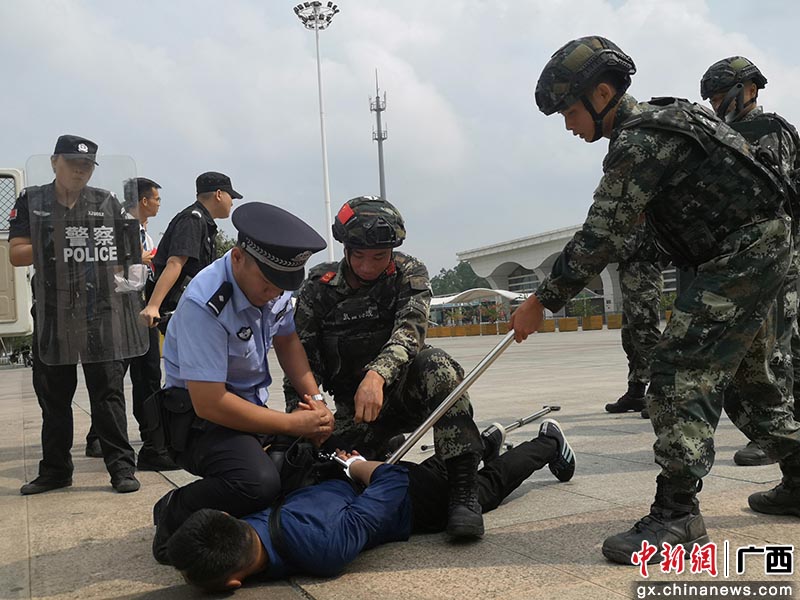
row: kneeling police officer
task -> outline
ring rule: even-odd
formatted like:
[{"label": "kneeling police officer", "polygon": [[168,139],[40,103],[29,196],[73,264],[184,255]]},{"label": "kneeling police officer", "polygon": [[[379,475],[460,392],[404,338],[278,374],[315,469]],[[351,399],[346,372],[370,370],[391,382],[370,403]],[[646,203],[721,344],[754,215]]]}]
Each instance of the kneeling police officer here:
[{"label": "kneeling police officer", "polygon": [[[167,494],[153,507],[157,530],[153,545],[155,559],[167,565],[166,544],[172,532],[197,509],[214,508],[239,517],[269,506],[281,491],[279,471],[264,449],[275,435],[304,436],[320,444],[332,432],[333,416],[325,406],[295,328],[291,290],[298,288],[304,277],[304,266],[310,256],[327,245],[311,227],[293,215],[277,207],[260,203],[247,203],[233,213],[233,223],[239,232],[237,246],[193,278],[168,325],[163,352],[167,387],[149,405],[158,409],[170,452],[181,467],[204,478]],[[266,408],[271,380],[266,355],[273,346],[283,370],[303,399],[296,412],[288,414]]]}]

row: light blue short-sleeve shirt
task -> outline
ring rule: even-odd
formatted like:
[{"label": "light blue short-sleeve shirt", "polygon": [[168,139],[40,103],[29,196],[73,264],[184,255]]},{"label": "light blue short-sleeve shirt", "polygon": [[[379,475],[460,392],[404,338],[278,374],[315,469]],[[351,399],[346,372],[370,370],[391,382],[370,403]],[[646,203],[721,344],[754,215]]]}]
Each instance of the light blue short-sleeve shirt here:
[{"label": "light blue short-sleeve shirt", "polygon": [[266,358],[274,336],[290,335],[295,332],[294,317],[291,292],[286,292],[262,307],[253,306],[239,287],[232,274],[230,251],[199,273],[187,287],[168,325],[163,350],[167,387],[187,387],[186,381],[224,382],[229,391],[257,405],[266,405],[268,398],[268,387],[272,382]]}]

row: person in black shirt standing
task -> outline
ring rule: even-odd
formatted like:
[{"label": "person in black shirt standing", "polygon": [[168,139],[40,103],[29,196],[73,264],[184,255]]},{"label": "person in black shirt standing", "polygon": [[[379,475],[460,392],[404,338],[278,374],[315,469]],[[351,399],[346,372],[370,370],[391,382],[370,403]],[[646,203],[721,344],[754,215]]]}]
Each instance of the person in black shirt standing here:
[{"label": "person in black shirt standing", "polygon": [[235,191],[228,176],[217,172],[206,172],[197,177],[196,183],[197,201],[179,213],[171,221],[158,246],[158,250],[153,260],[156,276],[155,286],[141,315],[149,327],[155,326],[162,313],[174,310],[183,291],[194,276],[216,259],[215,243],[217,228],[214,220],[229,217],[234,199],[242,199],[242,195]]},{"label": "person in black shirt standing", "polygon": [[10,262],[15,266],[33,265],[37,271],[32,282],[35,300],[34,323],[33,384],[42,412],[42,457],[37,478],[21,487],[22,495],[36,494],[72,485],[73,465],[70,452],[73,441],[72,400],[77,386],[76,365],[82,362],[93,418],[113,488],[120,493],[134,492],[141,486],[135,477],[134,453],[128,441],[123,388],[124,360],[146,351],[147,335],[137,318],[138,307],[133,309],[119,287],[119,278],[131,277],[138,267],[141,274],[141,255],[137,222],[128,217],[117,198],[109,191],[86,185],[95,171],[97,144],[79,136],[61,135],[49,160],[56,179],[48,185],[28,186],[20,195],[10,215],[9,250]]},{"label": "person in black shirt standing", "polygon": [[[172,461],[164,447],[158,445],[148,426],[143,406],[146,399],[160,389],[162,377],[159,332],[157,328],[149,328],[149,346],[146,352],[140,356],[131,358],[128,364],[132,386],[132,401],[133,415],[138,423],[142,444],[137,460],[137,471],[161,471],[176,470],[180,468]],[[160,185],[151,179],[140,177],[128,179],[124,187],[125,200],[124,207],[131,217],[138,219],[140,239],[142,248],[142,263],[147,265],[148,283],[152,283],[154,279],[152,260],[156,252],[155,245],[146,228],[149,219],[157,215],[161,206]],[[102,451],[94,426],[86,436],[86,456],[102,457]]]}]

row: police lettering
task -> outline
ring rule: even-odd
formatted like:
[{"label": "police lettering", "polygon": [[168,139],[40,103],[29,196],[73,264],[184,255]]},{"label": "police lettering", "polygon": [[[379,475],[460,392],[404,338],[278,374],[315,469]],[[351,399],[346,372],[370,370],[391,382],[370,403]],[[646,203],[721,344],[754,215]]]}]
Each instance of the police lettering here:
[{"label": "police lettering", "polygon": [[72,261],[77,262],[101,262],[116,261],[117,257],[117,250],[116,246],[104,246],[98,248],[74,247],[64,248],[64,262]]}]

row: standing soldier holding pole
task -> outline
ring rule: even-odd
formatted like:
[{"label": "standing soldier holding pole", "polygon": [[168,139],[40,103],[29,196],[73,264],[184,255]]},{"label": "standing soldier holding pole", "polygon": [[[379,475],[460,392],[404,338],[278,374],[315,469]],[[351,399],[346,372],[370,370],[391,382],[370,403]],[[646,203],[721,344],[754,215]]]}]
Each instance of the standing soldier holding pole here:
[{"label": "standing soldier holding pole", "polygon": [[[627,531],[605,539],[602,553],[611,561],[632,565],[634,554],[648,546],[705,544],[708,538],[697,496],[714,461],[714,433],[724,404],[737,426],[780,462],[784,480],[776,489],[751,495],[748,503],[768,506],[760,511],[796,514],[800,499],[800,425],[794,421],[789,404],[768,368],[775,326],[769,315],[791,260],[791,222],[785,211],[786,196],[779,178],[755,157],[751,145],[722,121],[701,106],[673,98],[657,98],[642,104],[626,93],[636,69],[631,58],[612,42],[596,35],[572,40],[554,53],[537,81],[536,104],[545,115],[562,114],[567,128],[590,143],[606,136],[610,141],[601,179],[584,226],[564,248],[550,275],[513,315],[511,323],[519,342],[538,329],[545,308],[557,311],[608,264],[636,223],[644,219],[658,246],[679,266],[696,267],[697,277],[677,298],[673,315],[654,351],[647,401],[656,437],[655,460],[662,467],[651,511]],[[648,562],[661,560],[656,552]]]}]

